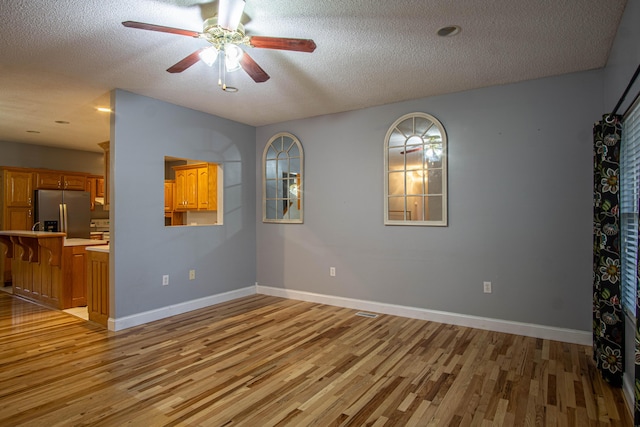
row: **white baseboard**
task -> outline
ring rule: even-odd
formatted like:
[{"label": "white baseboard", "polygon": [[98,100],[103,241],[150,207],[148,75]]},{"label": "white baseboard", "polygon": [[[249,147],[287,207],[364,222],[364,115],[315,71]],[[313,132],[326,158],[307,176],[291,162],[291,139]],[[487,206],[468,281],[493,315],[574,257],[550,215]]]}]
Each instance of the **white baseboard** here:
[{"label": "white baseboard", "polygon": [[590,346],[592,345],[592,332],[552,327],[541,325],[524,323],[453,313],[397,305],[370,301],[339,297],[260,285],[256,284],[256,293],[261,294],[330,305],[373,312],[431,321],[500,332],[558,341]]},{"label": "white baseboard", "polygon": [[255,294],[256,290],[254,286],[244,288],[189,301],[184,302],[132,315],[114,319],[109,317],[108,322],[108,330],[117,331],[140,325],[165,318],[195,310]]},{"label": "white baseboard", "polygon": [[[592,335],[590,331],[583,331],[481,317],[377,302],[314,293],[259,285],[257,285],[168,306],[120,318],[108,318],[108,330],[118,331],[176,315],[255,294],[261,294],[373,312],[431,321],[500,332],[591,346],[592,342]],[[625,385],[625,393],[633,395],[631,387],[631,393]]]}]

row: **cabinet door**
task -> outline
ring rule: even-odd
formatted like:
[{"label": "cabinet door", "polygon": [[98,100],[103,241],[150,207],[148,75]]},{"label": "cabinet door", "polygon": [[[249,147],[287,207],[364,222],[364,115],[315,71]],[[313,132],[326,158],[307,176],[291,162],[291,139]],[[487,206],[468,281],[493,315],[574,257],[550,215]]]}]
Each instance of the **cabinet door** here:
[{"label": "cabinet door", "polygon": [[209,164],[198,168],[198,210],[217,210],[217,164]]},{"label": "cabinet door", "polygon": [[92,177],[88,177],[86,181],[86,185],[85,190],[89,192],[90,194],[90,210],[93,211],[95,210],[96,185],[96,181],[97,179]]},{"label": "cabinet door", "polygon": [[177,170],[175,173],[175,182],[174,205],[174,210],[186,210],[186,170]]},{"label": "cabinet door", "polygon": [[185,177],[186,189],[185,191],[186,195],[186,209],[198,209],[198,171],[197,167],[192,169],[186,169],[186,179]]},{"label": "cabinet door", "polygon": [[164,208],[165,212],[170,212],[174,210],[174,186],[175,186],[174,182],[170,181],[165,181],[164,186],[165,201],[165,205]]},{"label": "cabinet door", "polygon": [[208,184],[209,175],[208,166],[204,166],[197,169],[198,177],[198,185],[197,189],[198,193],[197,200],[197,208],[200,210],[209,210],[209,182]]},{"label": "cabinet door", "polygon": [[36,172],[36,178],[35,189],[63,189],[63,178],[62,174],[54,171],[50,172]]},{"label": "cabinet door", "polygon": [[7,208],[16,207],[32,207],[33,187],[33,176],[31,172],[13,171],[6,171],[5,188],[6,197],[5,202]]},{"label": "cabinet door", "polygon": [[62,262],[64,294],[63,295],[63,308],[67,308],[83,306],[87,305],[87,254],[85,246],[70,246],[63,248],[63,258]]},{"label": "cabinet door", "polygon": [[84,191],[86,186],[87,179],[86,175],[63,175],[63,184],[64,182],[63,188],[66,190],[73,190]]},{"label": "cabinet door", "polygon": [[7,230],[30,230],[33,224],[32,208],[8,208],[6,211],[7,214],[5,220],[4,228]]},{"label": "cabinet door", "polygon": [[104,191],[104,178],[97,178],[96,181],[96,197],[104,197],[105,192]]}]

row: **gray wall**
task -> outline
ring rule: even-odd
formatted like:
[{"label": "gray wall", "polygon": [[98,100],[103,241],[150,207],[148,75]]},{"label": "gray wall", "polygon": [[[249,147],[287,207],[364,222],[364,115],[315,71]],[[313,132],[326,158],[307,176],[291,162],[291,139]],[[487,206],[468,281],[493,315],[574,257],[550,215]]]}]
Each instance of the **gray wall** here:
[{"label": "gray wall", "polygon": [[[261,171],[261,153],[270,136],[285,130],[299,137],[305,151],[305,223],[301,225],[261,224],[260,191],[257,195],[257,281],[261,285],[465,314],[587,331],[591,329],[592,124],[602,113],[602,71],[592,71],[387,105],[367,109],[259,127],[256,134],[256,170]],[[449,226],[444,228],[383,226],[383,141],[388,128],[399,116],[416,110],[437,116],[447,130],[449,145]],[[483,294],[483,281],[493,281],[493,294]],[[329,277],[330,266],[336,267],[336,277]],[[256,181],[260,189],[260,172]]]},{"label": "gray wall", "polygon": [[99,175],[104,175],[104,153],[92,152],[36,145],[2,141],[0,144],[0,166],[7,166],[50,169],[69,171],[84,172]]},{"label": "gray wall", "polygon": [[[640,63],[640,0],[629,0],[626,5],[624,14],[616,35],[604,74],[604,114],[612,111]],[[629,94],[619,109],[617,114],[622,114],[633,100],[634,96],[640,91],[640,79],[638,79],[630,90]]]},{"label": "gray wall", "polygon": [[[112,261],[112,289],[115,295],[115,311],[110,314],[118,318],[253,285],[256,277],[255,234],[255,128],[164,102],[116,89],[112,102],[115,113],[111,129],[112,191],[111,216],[114,242],[111,251]],[[224,226],[164,227],[164,159],[165,155],[221,163],[224,169]],[[162,277],[165,273],[170,276],[170,286],[162,286]],[[196,269],[196,280],[188,281],[189,269]]]}]

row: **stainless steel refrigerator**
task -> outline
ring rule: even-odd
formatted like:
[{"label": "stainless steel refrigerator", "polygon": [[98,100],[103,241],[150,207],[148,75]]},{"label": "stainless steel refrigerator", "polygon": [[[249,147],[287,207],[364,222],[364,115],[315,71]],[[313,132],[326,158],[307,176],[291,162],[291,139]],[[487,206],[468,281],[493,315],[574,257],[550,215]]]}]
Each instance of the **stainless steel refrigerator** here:
[{"label": "stainless steel refrigerator", "polygon": [[35,190],[35,221],[40,223],[40,230],[50,231],[67,232],[67,238],[90,238],[90,193],[85,191],[43,190]]}]

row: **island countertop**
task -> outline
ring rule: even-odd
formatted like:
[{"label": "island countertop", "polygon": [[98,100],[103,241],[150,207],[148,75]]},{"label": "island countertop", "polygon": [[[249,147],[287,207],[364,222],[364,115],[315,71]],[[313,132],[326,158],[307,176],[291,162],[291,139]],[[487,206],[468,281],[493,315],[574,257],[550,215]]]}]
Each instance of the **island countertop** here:
[{"label": "island countertop", "polygon": [[51,232],[41,231],[19,230],[0,230],[0,235],[10,236],[27,237],[35,237],[39,238],[46,237],[65,237],[67,233],[61,232]]},{"label": "island countertop", "polygon": [[107,245],[93,246],[86,247],[87,252],[88,251],[101,252],[105,253],[109,253],[110,247],[108,244]]}]

